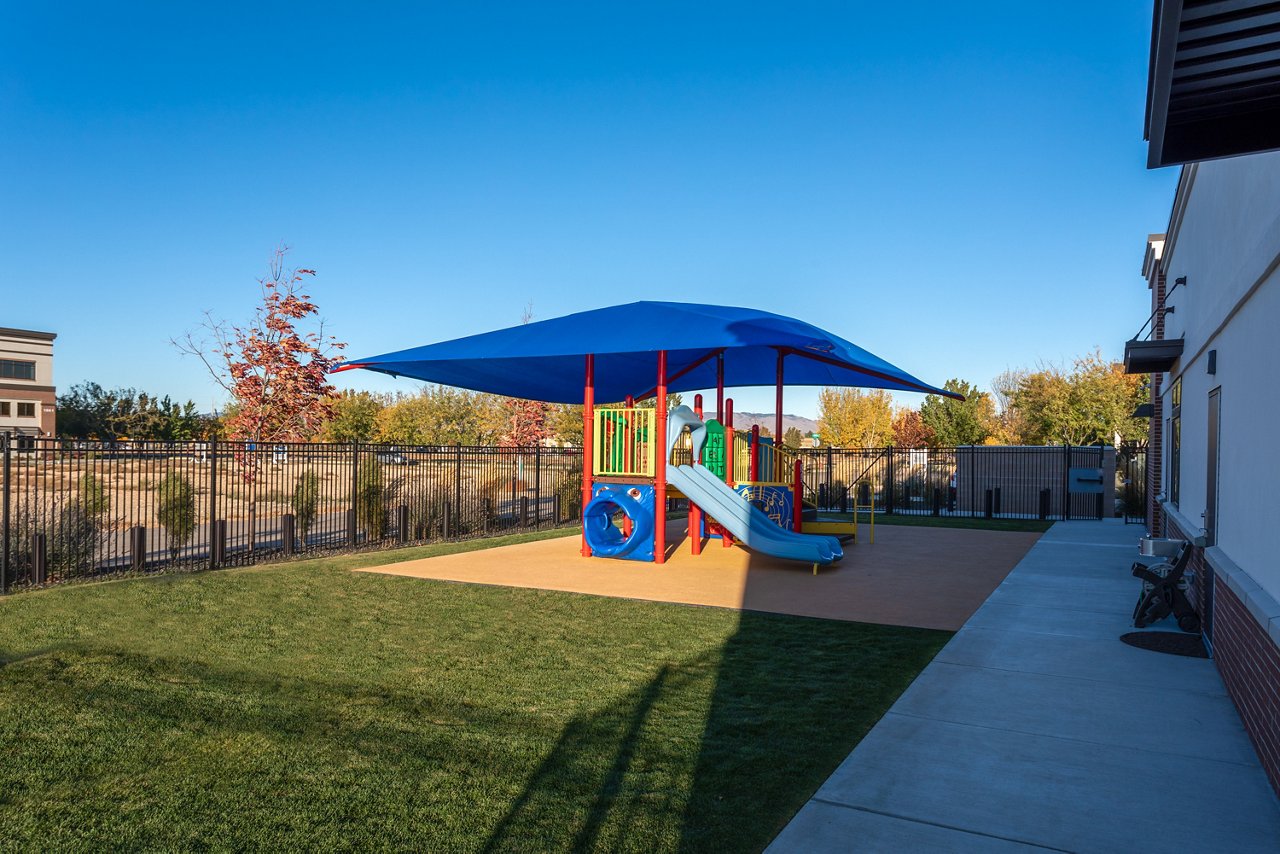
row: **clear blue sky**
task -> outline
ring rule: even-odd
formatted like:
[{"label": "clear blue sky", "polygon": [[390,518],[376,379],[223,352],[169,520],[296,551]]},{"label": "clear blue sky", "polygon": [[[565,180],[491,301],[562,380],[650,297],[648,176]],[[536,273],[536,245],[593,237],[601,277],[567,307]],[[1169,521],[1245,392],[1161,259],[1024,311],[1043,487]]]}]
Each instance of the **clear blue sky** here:
[{"label": "clear blue sky", "polygon": [[[193,399],[206,410],[220,399],[198,363],[177,356],[167,339],[197,325],[205,308],[232,320],[248,316],[271,248],[287,242],[294,264],[318,269],[313,295],[353,358],[515,324],[529,301],[540,318],[642,298],[748,304],[823,325],[933,383],[958,375],[984,386],[1005,368],[1066,359],[1100,345],[1113,358],[1149,312],[1139,269],[1145,235],[1166,225],[1177,172],[1145,170],[1142,129],[1150,2],[856,4],[454,4],[352,4],[328,13],[318,4],[2,4],[0,19],[0,325],[56,331],[58,387],[86,380]],[[414,385],[353,371],[338,377],[341,387],[412,390]],[[772,411],[771,392],[741,392],[738,409]],[[791,393],[786,410],[814,415],[815,390]]]}]

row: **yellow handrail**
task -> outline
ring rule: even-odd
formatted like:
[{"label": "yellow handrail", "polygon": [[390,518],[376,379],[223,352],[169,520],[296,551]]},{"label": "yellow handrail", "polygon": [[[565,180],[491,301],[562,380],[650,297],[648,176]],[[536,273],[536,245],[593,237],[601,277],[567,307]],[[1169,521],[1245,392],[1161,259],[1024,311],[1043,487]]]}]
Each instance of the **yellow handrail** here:
[{"label": "yellow handrail", "polygon": [[734,482],[739,483],[754,483],[764,485],[792,486],[794,478],[794,464],[798,456],[788,449],[762,443],[759,448],[759,478],[753,481],[750,476],[750,433],[745,431],[735,431],[734,442]]},{"label": "yellow handrail", "polygon": [[655,410],[648,408],[605,408],[594,411],[592,454],[594,475],[654,477]]}]

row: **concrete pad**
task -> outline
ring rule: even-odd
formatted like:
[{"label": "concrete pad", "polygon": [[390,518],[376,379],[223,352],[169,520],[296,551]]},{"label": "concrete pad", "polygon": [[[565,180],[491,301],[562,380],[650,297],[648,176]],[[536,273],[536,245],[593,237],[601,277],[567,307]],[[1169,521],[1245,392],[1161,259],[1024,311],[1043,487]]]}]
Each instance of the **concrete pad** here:
[{"label": "concrete pad", "polygon": [[362,571],[462,582],[570,591],[587,594],[773,612],[834,619],[950,630],[957,630],[1035,542],[1040,534],[888,525],[876,526],[876,544],[850,544],[844,560],[813,575],[809,565],[769,558],[738,547],[724,548],[719,541],[708,541],[699,557],[691,556],[683,522],[668,527],[669,555],[665,564],[580,557],[578,538],[554,539],[373,567]]},{"label": "concrete pad", "polygon": [[[1242,728],[1229,698],[1168,687],[1149,687],[1028,672],[973,667],[938,662],[921,674],[895,704],[894,713],[1031,734],[1251,765],[1256,759],[1253,747]],[[1176,738],[1172,738],[1164,717],[1176,709]]]},{"label": "concrete pad", "polygon": [[1027,605],[1061,609],[1067,611],[1084,611],[1105,614],[1127,618],[1131,617],[1136,600],[1136,595],[1122,599],[1118,594],[1107,597],[1101,601],[1076,595],[1081,591],[1072,586],[1021,583],[1002,587],[994,591],[987,601],[992,603],[1008,605]]},{"label": "concrete pad", "polygon": [[814,801],[803,809],[766,850],[769,854],[786,854],[816,851],[856,851],[862,854],[896,854],[911,852],[946,854],[1041,852],[1051,849],[857,809],[842,805]]},{"label": "concrete pad", "polygon": [[880,722],[816,795],[817,799],[949,827],[1066,850],[1127,852],[1163,848],[1191,851],[1275,852],[1280,833],[1280,809],[1260,767],[1247,768],[1234,763],[903,716],[892,712]]},{"label": "concrete pad", "polygon": [[[1152,849],[1236,852],[1280,851],[1280,806],[1212,662],[1134,649],[1117,640],[1128,630],[1139,585],[1127,572],[1137,553],[1133,530],[1105,523],[1060,523],[1036,544],[794,819],[805,835],[778,837],[808,841],[807,851],[857,850],[851,842],[867,823],[864,814],[889,817],[875,833],[901,832],[900,850],[914,850],[911,823],[1064,850],[1125,852]],[[1128,548],[1104,549],[1081,544],[1091,541],[1127,544]]]},{"label": "concrete pad", "polygon": [[1116,610],[1110,612],[1078,609],[1068,609],[1055,605],[1033,605],[1008,602],[1006,596],[1004,601],[997,602],[990,599],[966,622],[965,628],[980,628],[1019,633],[1050,634],[1077,638],[1113,641],[1121,632],[1118,627],[1127,625],[1133,606],[1123,613]]},{"label": "concrete pad", "polygon": [[1100,638],[1083,638],[1041,633],[1032,634],[1011,630],[990,630],[975,625],[976,615],[934,659],[939,663],[1107,682],[1118,685],[1188,691],[1216,697],[1228,696],[1213,662],[1207,659],[1186,659],[1116,643],[1118,635],[1134,630],[1130,626],[1108,623],[1108,631]]}]

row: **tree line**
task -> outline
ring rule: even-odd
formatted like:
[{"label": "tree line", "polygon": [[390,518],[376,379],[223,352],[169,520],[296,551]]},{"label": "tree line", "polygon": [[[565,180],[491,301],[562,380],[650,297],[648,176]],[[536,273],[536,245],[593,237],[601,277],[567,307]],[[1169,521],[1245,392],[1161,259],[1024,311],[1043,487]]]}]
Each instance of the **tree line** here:
[{"label": "tree line", "polygon": [[847,447],[943,447],[984,444],[992,445],[1111,444],[1146,437],[1146,423],[1131,414],[1150,398],[1147,377],[1125,374],[1121,363],[1109,362],[1097,350],[1074,360],[1070,367],[1043,365],[1034,370],[1023,369],[1004,372],[993,380],[990,394],[959,378],[949,379],[942,388],[964,396],[964,401],[938,395],[927,395],[919,408],[894,408],[891,395],[887,391],[825,388],[819,396],[819,433],[823,444]]}]

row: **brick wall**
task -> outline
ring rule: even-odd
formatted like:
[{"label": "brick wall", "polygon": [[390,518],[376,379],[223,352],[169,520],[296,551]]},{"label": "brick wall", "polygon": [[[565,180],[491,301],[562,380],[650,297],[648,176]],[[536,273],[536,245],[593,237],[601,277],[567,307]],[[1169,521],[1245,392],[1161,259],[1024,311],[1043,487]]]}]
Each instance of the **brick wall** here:
[{"label": "brick wall", "polygon": [[1214,586],[1215,633],[1214,654],[1215,661],[1274,789],[1280,795],[1280,650],[1231,589],[1219,579]]},{"label": "brick wall", "polygon": [[[1214,660],[1273,787],[1280,796],[1280,649],[1221,577],[1217,577],[1205,560],[1203,548],[1194,547],[1189,565],[1192,576],[1188,597],[1204,621],[1205,634],[1212,644]],[[1173,519],[1167,517],[1169,536],[1189,539]]]},{"label": "brick wall", "polygon": [[[1148,452],[1146,459],[1147,483],[1147,530],[1155,536],[1163,530],[1163,511],[1155,497],[1161,492],[1163,461],[1163,403],[1160,396],[1163,383],[1163,373],[1151,374],[1151,400],[1153,407],[1153,414],[1149,424]],[[1158,310],[1163,307],[1166,295],[1166,281],[1164,272],[1159,272],[1152,290],[1153,296],[1154,327],[1153,338],[1164,339],[1164,313]]]}]

